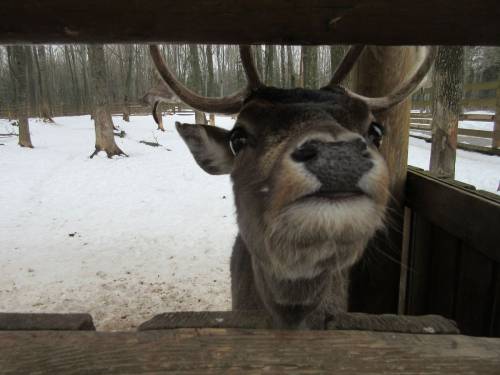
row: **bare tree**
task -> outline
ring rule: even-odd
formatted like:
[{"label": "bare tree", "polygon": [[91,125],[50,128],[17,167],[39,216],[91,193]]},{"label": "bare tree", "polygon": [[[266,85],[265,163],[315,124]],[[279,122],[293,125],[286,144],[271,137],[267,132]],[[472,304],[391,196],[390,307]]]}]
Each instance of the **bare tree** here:
[{"label": "bare tree", "polygon": [[96,140],[95,145],[95,150],[90,157],[92,158],[101,151],[105,151],[109,159],[116,155],[126,155],[118,146],[115,141],[113,131],[114,127],[109,107],[106,66],[103,45],[93,45],[88,47],[88,52],[91,77],[91,86],[94,97],[94,116]]},{"label": "bare tree", "polygon": [[318,48],[313,46],[302,46],[302,52],[303,86],[306,88],[319,88],[318,71]]},{"label": "bare tree", "polygon": [[438,53],[434,67],[433,82],[433,99],[432,142],[430,164],[430,171],[442,177],[446,177],[453,178],[455,173],[455,166],[457,142],[458,124],[461,111],[461,100],[463,95],[464,55],[464,48],[460,46],[456,47],[441,47]]},{"label": "bare tree", "polygon": [[124,93],[124,107],[123,120],[129,122],[130,110],[130,100],[131,94],[132,76],[133,64],[134,54],[134,50],[133,46],[128,45],[125,47],[126,55],[126,73]]},{"label": "bare tree", "polygon": [[38,81],[40,96],[40,114],[44,121],[53,123],[52,114],[50,103],[50,95],[47,82],[48,77],[47,70],[47,64],[45,50],[45,46],[39,46],[38,48],[34,47],[33,52],[37,68],[38,74]]},{"label": "bare tree", "polygon": [[28,115],[29,114],[28,87],[28,77],[27,54],[30,53],[29,47],[21,46],[9,46],[7,49],[10,68],[16,90],[15,91],[16,95],[15,96],[16,116],[18,120],[19,130],[19,146],[24,147],[33,148],[30,135]]}]

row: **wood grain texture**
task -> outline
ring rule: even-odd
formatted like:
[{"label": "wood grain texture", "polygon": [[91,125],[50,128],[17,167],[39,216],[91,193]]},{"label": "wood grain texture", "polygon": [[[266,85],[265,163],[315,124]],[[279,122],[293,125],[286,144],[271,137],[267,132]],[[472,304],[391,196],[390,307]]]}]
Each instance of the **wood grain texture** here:
[{"label": "wood grain texture", "polygon": [[130,1],[108,0],[88,0],[81,2],[62,0],[26,0],[22,1],[4,1],[0,10],[0,43],[66,43],[155,42],[159,41],[180,42],[306,44],[370,44],[387,45],[424,44],[447,45],[499,45],[500,23],[500,9],[496,0],[398,0],[292,0],[190,0],[180,1],[166,0]]},{"label": "wood grain texture", "polygon": [[462,189],[414,168],[409,168],[406,193],[407,205],[414,211],[434,224],[442,228],[452,235],[463,241],[468,245],[477,246],[476,250],[492,260],[500,263],[500,254],[498,250],[500,243],[500,236],[498,230],[498,223],[500,223],[500,199],[492,196],[488,197],[485,195]]},{"label": "wood grain texture", "polygon": [[[329,318],[325,323],[325,329],[332,330],[355,330],[408,333],[447,334],[459,334],[456,323],[438,315],[410,316],[386,314],[379,315],[360,313],[343,313]],[[272,328],[272,318],[264,312],[258,311],[236,311],[204,312],[170,312],[157,315],[139,326],[138,330],[142,331],[187,328],[227,328],[250,329],[267,329]]]},{"label": "wood grain texture", "polygon": [[482,254],[463,243],[461,251],[462,252],[460,269],[458,273],[458,282],[456,294],[456,313],[455,318],[462,332],[466,334],[482,336],[487,335],[493,318],[491,308],[494,299],[493,290],[493,286],[494,282],[493,277],[494,263]]},{"label": "wood grain texture", "polygon": [[87,374],[160,374],[171,373],[194,374],[258,374],[262,373],[315,374],[319,373],[354,374],[497,374],[500,367],[500,340],[452,335],[419,335],[340,331],[284,331],[217,329],[181,329],[175,330],[127,333],[53,332],[0,332],[0,367],[3,375],[18,374],[45,374],[58,375]]},{"label": "wood grain texture", "polygon": [[0,331],[5,330],[70,330],[95,330],[95,328],[92,317],[88,314],[59,314],[37,313],[0,313]]},{"label": "wood grain texture", "polygon": [[222,311],[218,312],[212,311],[202,311],[198,312],[169,312],[157,315],[151,319],[141,324],[138,328],[139,331],[165,329],[188,328],[224,328],[259,329],[272,328],[272,319],[268,313],[257,311]]}]

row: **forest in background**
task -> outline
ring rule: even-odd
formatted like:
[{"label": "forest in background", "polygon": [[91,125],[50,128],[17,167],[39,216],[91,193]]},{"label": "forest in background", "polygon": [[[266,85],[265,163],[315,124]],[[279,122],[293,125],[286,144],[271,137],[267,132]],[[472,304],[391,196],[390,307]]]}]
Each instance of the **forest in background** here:
[{"label": "forest in background", "polygon": [[[85,45],[41,45],[25,47],[28,81],[29,115],[43,117],[66,114],[92,112],[94,96],[90,79],[89,48]],[[196,91],[209,96],[222,96],[232,93],[245,84],[245,76],[239,60],[238,46],[224,45],[186,45],[165,45],[161,47],[167,61],[182,82]],[[322,46],[318,47],[296,46],[262,46],[254,49],[256,64],[261,76],[267,84],[282,87],[302,87],[317,88],[328,82],[332,72],[347,50],[346,46]],[[142,44],[104,45],[104,60],[109,102],[117,105],[129,103],[138,104],[146,93],[160,82],[149,55],[148,46]],[[463,83],[486,82],[500,79],[500,48],[488,47],[460,47],[462,55],[457,56],[463,70]],[[16,112],[16,85],[13,73],[12,57],[9,57],[8,49],[14,47],[0,47],[0,113]],[[457,65],[456,55],[452,60]]]}]

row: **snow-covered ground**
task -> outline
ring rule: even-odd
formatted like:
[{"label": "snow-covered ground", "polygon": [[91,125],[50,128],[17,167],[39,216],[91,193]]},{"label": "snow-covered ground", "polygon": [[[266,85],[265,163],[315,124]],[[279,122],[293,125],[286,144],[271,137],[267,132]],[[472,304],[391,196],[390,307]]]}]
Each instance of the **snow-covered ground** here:
[{"label": "snow-covered ground", "polygon": [[[116,140],[129,157],[110,160],[101,154],[90,161],[94,138],[90,117],[57,118],[54,126],[35,121],[30,122],[34,149],[20,149],[14,137],[0,139],[0,180],[0,311],[41,312],[91,312],[99,329],[128,329],[160,312],[183,310],[230,310],[229,257],[236,230],[231,188],[228,177],[216,177],[205,174],[194,162],[186,147],[173,128],[173,120],[188,122],[193,117],[179,116],[165,118],[167,133],[158,132],[151,116],[132,117],[129,125],[116,117],[114,122],[127,132],[127,138]],[[139,143],[140,140],[153,141],[157,140],[163,147],[152,147]],[[219,125],[230,124],[231,118],[217,118]],[[1,120],[0,129],[7,128],[6,121]]]},{"label": "snow-covered ground", "polygon": [[[118,330],[131,329],[157,313],[184,310],[230,310],[229,259],[236,228],[230,183],[227,176],[209,176],[197,167],[186,147],[173,129],[173,121],[193,122],[193,116],[165,116],[166,133],[157,132],[151,116],[133,116],[128,124],[117,118],[113,119],[128,135],[116,141],[130,157],[109,160],[103,154],[90,160],[94,141],[93,124],[88,116],[56,118],[56,124],[45,124],[36,120],[30,122],[34,150],[19,148],[15,137],[0,138],[0,201],[0,311],[39,312],[90,312],[100,330]],[[496,192],[500,175],[500,158],[458,151],[457,177],[480,188]],[[430,145],[423,141],[410,139],[410,164],[427,169]],[[216,125],[230,127],[233,121],[228,117],[217,117]],[[0,120],[0,134],[12,130],[6,120]],[[163,147],[151,147],[138,142],[142,140],[159,142]]]},{"label": "snow-covered ground", "polygon": [[[455,179],[473,185],[478,189],[487,191],[499,194],[500,182],[500,157],[496,156],[491,156],[478,153],[461,150],[457,150],[457,157],[455,167]],[[430,151],[431,145],[423,140],[410,137],[408,164],[427,170],[429,169]]]}]

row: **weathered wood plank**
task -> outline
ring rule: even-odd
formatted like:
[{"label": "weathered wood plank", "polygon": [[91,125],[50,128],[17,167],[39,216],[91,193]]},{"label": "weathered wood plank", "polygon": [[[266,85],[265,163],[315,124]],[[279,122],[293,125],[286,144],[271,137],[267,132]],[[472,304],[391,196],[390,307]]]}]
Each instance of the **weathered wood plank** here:
[{"label": "weathered wood plank", "polygon": [[469,246],[463,245],[461,250],[462,252],[457,289],[456,313],[455,318],[462,332],[468,334],[482,336],[488,334],[492,319],[491,312],[491,308],[494,297],[492,291],[494,263],[489,259]]},{"label": "weathered wood plank", "polygon": [[[500,243],[500,234],[498,230],[498,223],[500,223],[500,199],[491,198],[466,190],[458,188],[426,173],[419,171],[415,168],[409,168],[407,183],[407,203],[410,208],[436,225],[468,244],[478,244],[478,238],[481,244],[476,250],[495,261],[500,263],[500,254],[498,250]],[[485,225],[485,220],[490,224]]]},{"label": "weathered wood plank", "polygon": [[178,330],[121,333],[57,332],[0,332],[0,366],[3,375],[32,373],[58,375],[87,374],[163,374],[167,373],[200,374],[218,374],[223,373],[246,374],[267,373],[308,374],[319,373],[354,374],[497,374],[500,367],[500,340],[452,335],[419,335],[340,331],[284,331],[217,329],[182,329]]},{"label": "weathered wood plank", "polygon": [[432,226],[424,217],[420,216],[413,212],[412,219],[411,241],[408,268],[408,286],[406,302],[406,313],[412,315],[421,315],[428,312],[428,303],[429,277],[431,257],[431,233]]},{"label": "weathered wood plank", "polygon": [[460,269],[459,264],[461,252],[460,246],[461,246],[460,240],[438,227],[433,225],[432,232],[432,258],[429,273],[430,283],[428,306],[427,312],[442,315],[453,320],[455,312],[455,296],[458,278]]},{"label": "weathered wood plank", "polygon": [[[455,322],[437,315],[415,316],[410,316],[387,314],[378,315],[361,313],[343,313],[329,318],[325,323],[325,328],[331,330],[358,330],[405,333],[426,333],[431,334],[438,333],[455,334],[459,333]],[[227,328],[250,329],[263,329],[272,328],[272,321],[269,315],[264,312],[256,311],[236,311],[204,312],[170,312],[157,315],[137,328],[141,331],[186,328]]]},{"label": "weathered wood plank", "polygon": [[439,45],[499,45],[500,23],[500,9],[496,0],[471,1],[467,0],[401,0],[397,2],[390,0],[367,1],[351,0],[255,0],[250,2],[241,0],[192,0],[178,1],[168,0],[130,1],[112,0],[88,0],[81,2],[62,0],[26,0],[22,1],[4,1],[0,10],[0,43],[25,43],[124,42],[128,41],[143,42],[165,41],[176,42],[308,44],[362,43],[384,45],[432,44]]},{"label": "weathered wood plank", "polygon": [[141,324],[137,329],[142,331],[151,330],[185,328],[229,328],[252,329],[259,329],[272,328],[272,320],[269,314],[257,311],[222,311],[218,312],[212,311],[203,311],[199,312],[169,312],[157,315],[151,319]]},{"label": "weathered wood plank", "polygon": [[327,324],[327,329],[332,330],[352,330],[367,331],[390,332],[405,333],[424,334],[458,334],[459,331],[455,322],[438,315],[429,315],[415,316],[388,314],[381,314],[377,315],[373,314],[357,313],[343,313],[334,317]]},{"label": "weathered wood plank", "polygon": [[95,330],[95,328],[92,317],[88,314],[57,314],[35,313],[0,313],[0,331],[5,330],[30,330],[28,331],[38,330]]},{"label": "weathered wood plank", "polygon": [[[479,130],[473,129],[459,128],[458,130],[458,134],[460,135],[464,135],[477,137],[488,138],[492,138],[493,136],[493,131]],[[410,123],[410,129],[420,130],[431,131],[432,127],[429,125],[420,124],[415,122]]]},{"label": "weathered wood plank", "polygon": [[493,283],[493,294],[491,310],[491,318],[492,316],[491,323],[489,329],[489,335],[493,337],[500,337],[500,263],[497,263],[494,270]]}]

